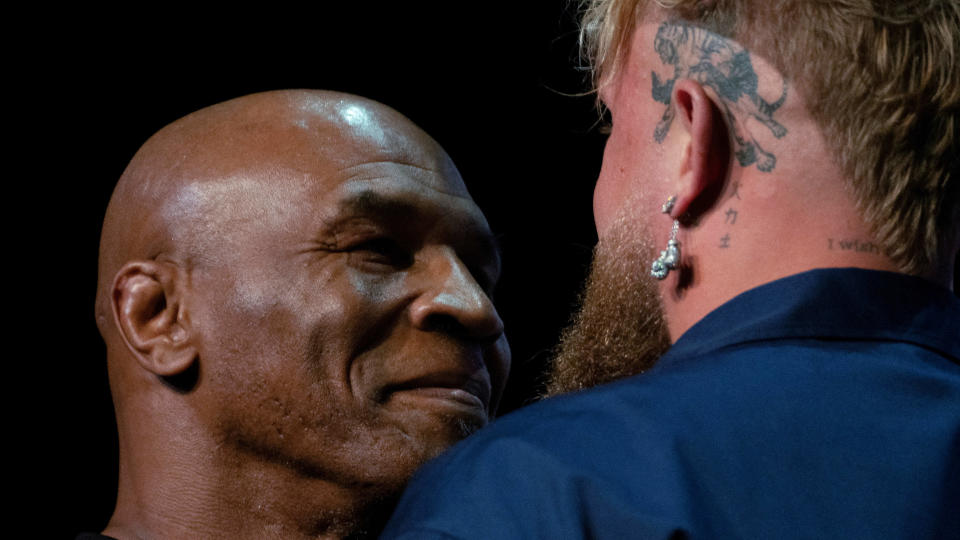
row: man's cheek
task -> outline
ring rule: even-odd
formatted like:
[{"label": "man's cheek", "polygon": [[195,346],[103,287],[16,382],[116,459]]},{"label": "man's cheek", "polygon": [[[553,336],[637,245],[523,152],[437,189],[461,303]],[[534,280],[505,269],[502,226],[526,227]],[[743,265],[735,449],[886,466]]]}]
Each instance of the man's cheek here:
[{"label": "man's cheek", "polygon": [[601,174],[597,181],[594,192],[593,204],[594,220],[598,236],[602,237],[604,232],[608,229],[613,217],[617,211],[617,191],[618,181],[604,170]]}]

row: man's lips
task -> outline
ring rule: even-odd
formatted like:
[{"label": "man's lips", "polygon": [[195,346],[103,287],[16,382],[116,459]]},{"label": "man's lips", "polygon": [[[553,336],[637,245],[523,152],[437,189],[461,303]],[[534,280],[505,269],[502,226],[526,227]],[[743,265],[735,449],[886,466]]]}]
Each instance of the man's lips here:
[{"label": "man's lips", "polygon": [[390,399],[394,394],[400,393],[430,399],[440,399],[458,402],[468,406],[480,408],[486,411],[489,406],[491,390],[490,382],[482,374],[436,373],[410,379],[396,384],[388,385],[384,390],[383,394],[386,399]]}]

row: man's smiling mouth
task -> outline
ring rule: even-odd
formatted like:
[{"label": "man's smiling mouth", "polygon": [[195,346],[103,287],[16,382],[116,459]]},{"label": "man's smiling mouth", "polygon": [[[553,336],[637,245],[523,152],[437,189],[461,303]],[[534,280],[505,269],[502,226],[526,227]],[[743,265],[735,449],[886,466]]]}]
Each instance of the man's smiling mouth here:
[{"label": "man's smiling mouth", "polygon": [[437,373],[414,378],[397,384],[389,385],[383,391],[383,400],[388,401],[396,398],[450,402],[456,406],[479,409],[485,413],[488,411],[491,391],[490,383],[486,377],[459,373],[450,372],[446,373]]}]

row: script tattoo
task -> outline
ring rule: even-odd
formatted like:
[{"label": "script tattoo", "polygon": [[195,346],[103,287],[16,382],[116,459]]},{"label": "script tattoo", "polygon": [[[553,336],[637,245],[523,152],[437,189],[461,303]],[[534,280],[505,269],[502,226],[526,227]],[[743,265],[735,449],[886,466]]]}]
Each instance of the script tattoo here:
[{"label": "script tattoo", "polygon": [[882,250],[880,246],[868,240],[863,241],[856,239],[838,239],[828,238],[828,250],[851,251],[869,253],[876,255],[882,254]]},{"label": "script tattoo", "polygon": [[761,147],[746,127],[745,122],[748,117],[753,117],[768,128],[777,139],[787,135],[787,129],[772,117],[785,101],[787,94],[787,83],[784,79],[782,94],[776,102],[768,102],[758,95],[758,78],[751,61],[749,52],[734,42],[703,29],[678,21],[664,22],[659,28],[653,45],[663,63],[674,68],[673,78],[663,81],[656,72],[652,72],[652,95],[655,100],[668,106],[655,130],[654,137],[657,142],[663,142],[673,120],[674,108],[669,105],[674,84],[680,78],[688,78],[713,89],[719,95],[727,121],[733,132],[736,156],[741,166],[746,167],[755,163],[760,171],[769,172],[776,166],[776,157]]},{"label": "script tattoo", "polygon": [[730,207],[725,214],[725,223],[732,225],[736,224],[736,222],[738,215],[738,211]]}]

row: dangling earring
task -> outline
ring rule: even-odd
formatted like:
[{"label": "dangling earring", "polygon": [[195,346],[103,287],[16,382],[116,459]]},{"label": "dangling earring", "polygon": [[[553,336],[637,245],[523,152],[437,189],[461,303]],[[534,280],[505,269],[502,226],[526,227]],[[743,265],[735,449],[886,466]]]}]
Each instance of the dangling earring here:
[{"label": "dangling earring", "polygon": [[[677,268],[681,255],[677,236],[679,228],[679,221],[675,219],[673,223],[671,234],[666,250],[661,251],[660,256],[652,263],[650,272],[651,276],[659,280],[665,279],[670,271]],[[662,213],[669,214],[672,210],[676,201],[676,196],[671,196],[668,200],[662,207]]]}]

